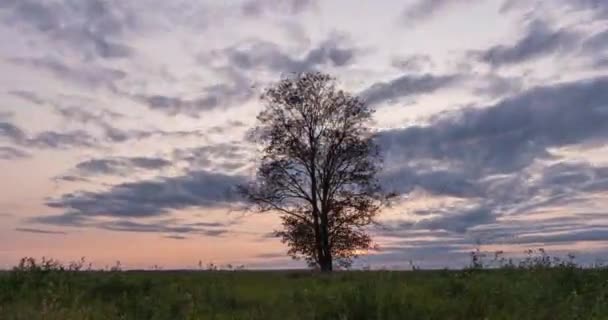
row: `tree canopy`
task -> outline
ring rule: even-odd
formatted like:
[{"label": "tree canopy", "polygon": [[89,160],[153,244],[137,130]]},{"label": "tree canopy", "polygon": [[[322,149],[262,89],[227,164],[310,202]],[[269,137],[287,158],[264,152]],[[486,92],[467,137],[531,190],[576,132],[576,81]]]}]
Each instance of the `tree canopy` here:
[{"label": "tree canopy", "polygon": [[373,247],[372,240],[365,227],[372,223],[382,207],[386,198],[382,192],[376,177],[381,165],[379,150],[374,141],[370,126],[373,110],[359,98],[337,88],[335,79],[328,75],[316,72],[296,74],[283,79],[265,90],[261,98],[265,106],[258,116],[258,125],[252,131],[254,140],[261,146],[262,154],[255,181],[241,188],[244,195],[262,212],[271,211],[279,213],[283,228],[275,233],[290,247],[288,253],[295,258],[304,258],[312,266],[316,266],[323,271],[332,271],[334,262],[342,266],[348,266],[359,253]]}]

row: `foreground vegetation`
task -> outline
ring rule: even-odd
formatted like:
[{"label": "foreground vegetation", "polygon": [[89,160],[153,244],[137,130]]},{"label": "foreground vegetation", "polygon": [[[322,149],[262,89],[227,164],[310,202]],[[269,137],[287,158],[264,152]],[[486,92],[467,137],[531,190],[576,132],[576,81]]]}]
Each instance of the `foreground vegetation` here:
[{"label": "foreground vegetation", "polygon": [[518,263],[501,262],[502,268],[485,269],[474,254],[471,268],[457,271],[440,270],[432,271],[353,271],[328,274],[300,271],[263,272],[259,271],[122,271],[115,269],[103,271],[83,270],[83,263],[75,263],[64,267],[52,260],[37,261],[25,258],[13,271],[0,273],[0,319],[193,319],[459,319],[608,319],[608,269],[602,267],[582,269],[569,262],[565,263],[542,257]]}]

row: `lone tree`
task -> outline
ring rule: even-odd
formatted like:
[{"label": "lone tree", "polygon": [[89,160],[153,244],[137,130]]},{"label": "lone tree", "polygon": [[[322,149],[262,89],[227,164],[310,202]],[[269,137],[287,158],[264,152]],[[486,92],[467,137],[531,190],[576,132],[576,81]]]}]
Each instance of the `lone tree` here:
[{"label": "lone tree", "polygon": [[288,254],[295,258],[305,258],[310,266],[317,266],[323,271],[333,271],[333,261],[342,266],[349,266],[357,254],[374,246],[364,227],[372,222],[387,198],[382,193],[376,177],[381,161],[378,148],[368,127],[373,110],[356,97],[336,88],[335,79],[323,73],[302,73],[283,79],[266,90],[261,97],[266,107],[258,116],[258,126],[252,131],[254,139],[261,145],[262,156],[256,179],[248,185],[240,187],[242,192],[261,212],[272,211],[280,213],[283,229],[275,233],[289,246]]}]

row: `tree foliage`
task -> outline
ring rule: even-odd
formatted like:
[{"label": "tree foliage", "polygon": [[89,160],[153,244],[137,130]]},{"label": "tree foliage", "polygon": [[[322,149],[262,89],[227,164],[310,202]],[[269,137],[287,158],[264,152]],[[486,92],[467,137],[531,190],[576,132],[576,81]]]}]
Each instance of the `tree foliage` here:
[{"label": "tree foliage", "polygon": [[261,211],[274,211],[281,215],[283,229],[276,232],[289,247],[288,253],[295,258],[305,258],[310,265],[317,266],[324,271],[332,271],[334,262],[344,266],[349,265],[359,252],[370,249],[373,245],[372,240],[364,228],[374,221],[386,198],[382,193],[376,177],[382,161],[369,126],[373,110],[358,98],[336,88],[335,79],[323,73],[301,73],[282,80],[265,90],[262,97],[265,107],[258,117],[258,125],[253,131],[253,136],[260,145],[262,155],[256,178],[252,183],[241,188],[245,196]]}]

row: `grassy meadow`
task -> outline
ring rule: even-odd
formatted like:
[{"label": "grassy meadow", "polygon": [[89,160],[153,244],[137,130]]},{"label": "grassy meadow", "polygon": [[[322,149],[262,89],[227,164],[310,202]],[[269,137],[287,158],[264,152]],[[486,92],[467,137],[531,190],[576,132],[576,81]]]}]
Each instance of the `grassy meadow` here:
[{"label": "grassy meadow", "polygon": [[62,266],[51,260],[43,263],[25,259],[18,268],[0,273],[0,320],[71,319],[264,319],[551,319],[608,319],[608,269],[600,267],[583,269],[569,263],[554,264],[549,260],[520,265],[506,264],[500,268],[484,269],[479,265],[464,270],[404,271],[344,271],[331,274],[321,274],[310,271],[230,271],[214,270],[192,271],[121,271],[117,269],[103,271],[85,270],[81,264]]}]

